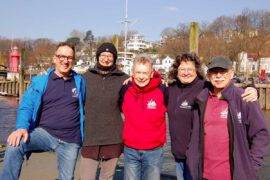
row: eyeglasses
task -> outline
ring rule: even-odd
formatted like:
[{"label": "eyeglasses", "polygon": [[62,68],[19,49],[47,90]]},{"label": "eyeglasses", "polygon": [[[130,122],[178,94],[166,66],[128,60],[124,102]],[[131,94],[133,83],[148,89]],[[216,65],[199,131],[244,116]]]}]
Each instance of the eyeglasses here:
[{"label": "eyeglasses", "polygon": [[187,72],[188,73],[190,74],[194,72],[196,70],[192,68],[183,69],[185,68],[180,68],[179,67],[178,72],[183,73]]},{"label": "eyeglasses", "polygon": [[75,58],[72,56],[58,55],[54,55],[61,61],[63,61],[67,59],[68,62],[70,62]]},{"label": "eyeglasses", "polygon": [[98,57],[100,57],[101,60],[102,58],[102,60],[106,58],[110,60],[113,60],[114,56],[113,58],[113,55],[107,54],[102,54]]}]

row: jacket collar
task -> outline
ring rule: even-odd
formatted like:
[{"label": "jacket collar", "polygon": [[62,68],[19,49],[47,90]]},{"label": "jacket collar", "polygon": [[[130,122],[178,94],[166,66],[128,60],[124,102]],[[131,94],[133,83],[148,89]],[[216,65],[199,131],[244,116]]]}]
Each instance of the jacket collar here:
[{"label": "jacket collar", "polygon": [[179,87],[184,87],[193,86],[191,85],[195,84],[200,80],[199,77],[196,77],[192,82],[188,84],[183,84],[177,77],[176,83],[178,88]]},{"label": "jacket collar", "polygon": [[[116,68],[117,69],[115,69],[111,72],[107,74],[109,75],[124,75],[125,73],[121,71]],[[103,75],[99,73],[99,71],[96,66],[94,68],[90,68],[89,71],[93,73]]]},{"label": "jacket collar", "polygon": [[[200,92],[196,99],[201,102],[202,102],[206,101],[209,95],[209,91],[213,91],[213,86],[209,81],[207,84],[206,82],[206,87],[208,88],[204,88],[201,93]],[[222,97],[227,100],[230,101],[233,97],[233,92],[235,88],[234,83],[231,81],[227,87],[223,90],[222,90],[221,94],[222,92]]]}]

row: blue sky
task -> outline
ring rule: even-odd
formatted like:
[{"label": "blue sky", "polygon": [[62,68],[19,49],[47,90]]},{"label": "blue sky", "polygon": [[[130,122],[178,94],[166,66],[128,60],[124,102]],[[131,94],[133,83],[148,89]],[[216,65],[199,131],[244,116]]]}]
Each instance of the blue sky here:
[{"label": "blue sky", "polygon": [[[125,0],[35,0],[3,0],[0,5],[0,36],[10,38],[29,38],[33,39],[40,38],[49,38],[58,41],[63,41],[67,39],[73,29],[83,31],[92,30],[94,36],[100,36],[116,34],[120,34],[124,27],[121,23],[125,15]],[[163,29],[170,27],[176,28],[181,23],[188,23],[192,21],[203,22],[211,22],[216,18],[223,15],[228,16],[232,16],[241,14],[242,10],[246,8],[253,10],[270,10],[270,0],[128,0],[128,17],[136,21],[128,29],[135,30],[144,35],[146,39],[152,41],[159,40],[159,36]]]}]

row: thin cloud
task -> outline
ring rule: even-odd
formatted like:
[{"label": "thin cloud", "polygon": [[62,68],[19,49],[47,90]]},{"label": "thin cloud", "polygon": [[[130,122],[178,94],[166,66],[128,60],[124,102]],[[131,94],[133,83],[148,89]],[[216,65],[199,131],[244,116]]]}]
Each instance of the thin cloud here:
[{"label": "thin cloud", "polygon": [[170,6],[166,8],[167,11],[172,12],[178,12],[179,10],[180,9],[174,6]]}]

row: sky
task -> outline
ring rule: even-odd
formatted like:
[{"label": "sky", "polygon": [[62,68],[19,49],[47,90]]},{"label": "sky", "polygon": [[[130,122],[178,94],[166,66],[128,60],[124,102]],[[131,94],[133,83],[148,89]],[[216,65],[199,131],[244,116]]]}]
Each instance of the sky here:
[{"label": "sky", "polygon": [[[109,36],[115,34],[119,34],[124,31],[124,25],[120,22],[124,20],[125,14],[126,0],[35,0],[3,0],[0,4],[0,37],[11,38],[24,38],[28,39],[47,38],[57,41],[65,41],[73,30],[77,30],[85,32],[91,29],[95,37],[104,36]],[[168,27],[175,28],[181,23],[189,23],[193,21],[200,22],[208,22],[210,23],[218,17],[223,16],[235,16],[241,14],[242,11],[247,8],[251,10],[270,10],[270,0],[128,0],[128,19],[132,22],[129,26],[129,30],[137,31],[144,36],[146,40],[152,41],[156,41],[160,39],[160,35],[163,30]]]}]

